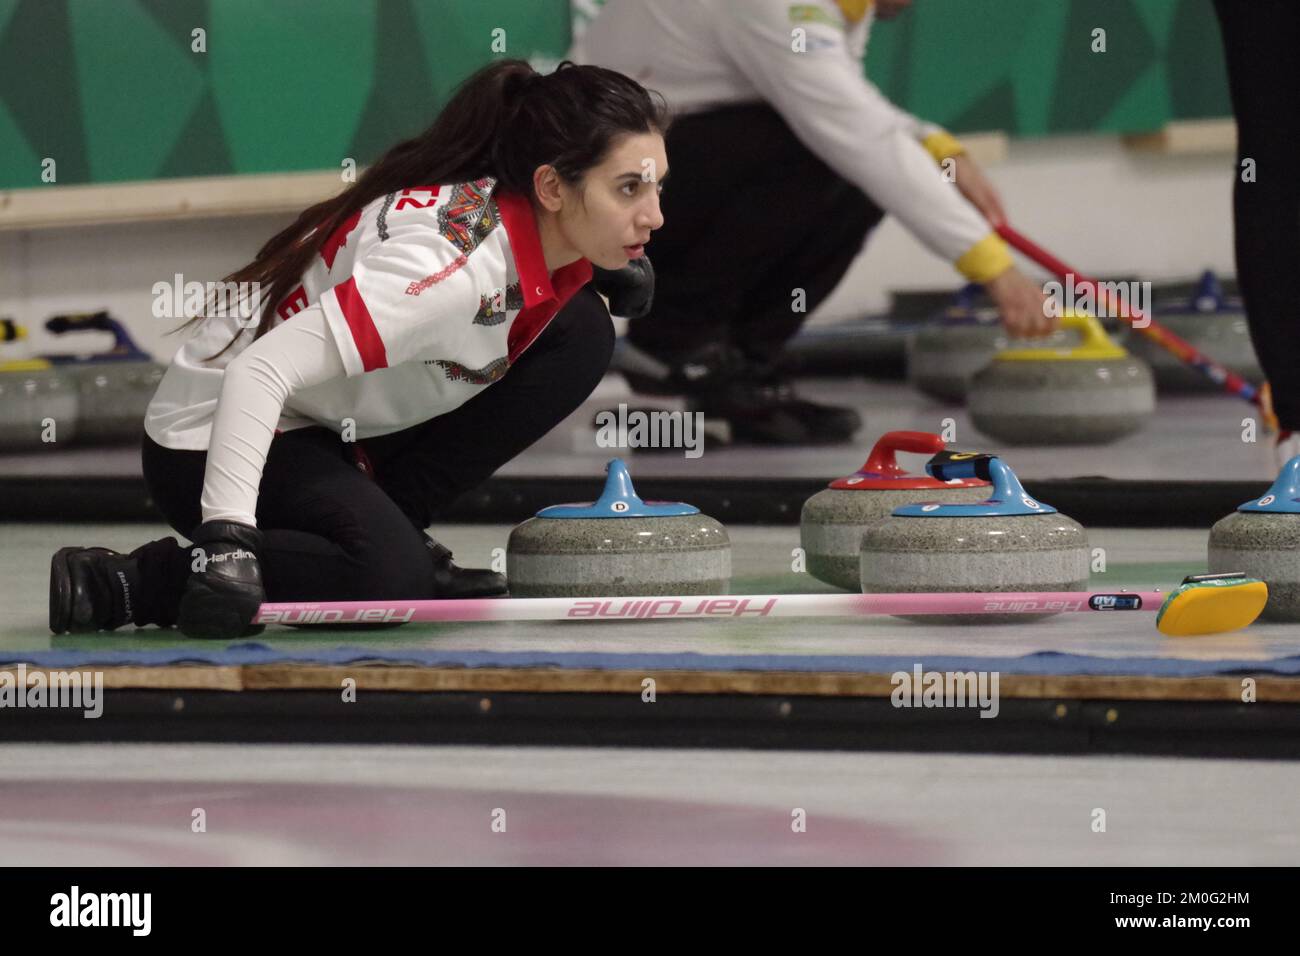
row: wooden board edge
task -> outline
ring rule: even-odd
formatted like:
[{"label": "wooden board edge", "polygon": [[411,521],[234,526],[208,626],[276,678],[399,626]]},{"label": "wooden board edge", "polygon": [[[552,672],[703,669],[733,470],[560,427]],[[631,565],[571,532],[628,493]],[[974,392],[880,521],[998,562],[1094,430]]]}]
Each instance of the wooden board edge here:
[{"label": "wooden board edge", "polygon": [[1233,154],[1236,150],[1237,136],[1235,120],[1228,118],[1217,119],[1174,121],[1155,131],[1122,135],[1122,141],[1128,149],[1139,152],[1166,155],[1204,155]]},{"label": "wooden board edge", "polygon": [[[891,674],[847,672],[563,669],[559,668],[435,668],[367,664],[349,665],[266,664],[235,666],[190,665],[167,667],[83,667],[64,670],[103,673],[107,689],[262,691],[302,690],[343,692],[345,679],[356,681],[356,690],[390,692],[577,693],[643,693],[645,679],[653,679],[656,694],[855,697],[889,698],[897,686]],[[1004,675],[999,675],[998,697],[1013,699],[1045,699],[1226,702],[1242,703],[1245,675],[1179,678],[1122,675]],[[1255,699],[1264,703],[1300,703],[1300,678],[1253,675]],[[27,667],[27,675],[39,671],[49,675],[54,669]]]},{"label": "wooden board edge", "polygon": [[294,213],[340,192],[346,185],[336,171],[208,177],[91,185],[45,186],[0,192],[0,231],[36,229]]}]

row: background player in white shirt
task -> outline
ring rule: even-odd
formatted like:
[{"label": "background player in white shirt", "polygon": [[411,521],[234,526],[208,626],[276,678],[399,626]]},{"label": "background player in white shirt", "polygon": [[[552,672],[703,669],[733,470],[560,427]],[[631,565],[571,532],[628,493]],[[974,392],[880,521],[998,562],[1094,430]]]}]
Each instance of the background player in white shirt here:
[{"label": "background player in white shirt", "polygon": [[[1004,217],[997,192],[951,135],[896,108],[865,78],[863,66],[871,18],[899,13],[911,0],[608,0],[569,53],[573,59],[619,70],[663,93],[675,115],[666,143],[676,173],[664,196],[665,228],[656,236],[653,252],[656,280],[653,309],[629,325],[628,342],[666,368],[665,375],[624,373],[640,392],[689,395],[695,408],[731,422],[733,435],[756,442],[797,443],[845,441],[861,423],[855,411],[800,401],[773,367],[783,345],[838,283],[883,215],[892,215],[932,251],[952,264],[968,280],[983,283],[1011,331],[1035,335],[1051,329],[1042,291],[1014,267],[1009,250],[992,229]],[[956,182],[945,181],[938,163],[952,159]],[[803,312],[792,308],[795,289],[803,290]]]},{"label": "background player in white shirt", "polygon": [[589,283],[593,267],[624,270],[661,224],[658,181],[668,170],[663,141],[666,111],[642,86],[613,71],[567,63],[541,76],[521,60],[487,66],[464,83],[426,132],[392,148],[343,193],[308,209],[225,281],[260,284],[261,310],[245,329],[235,313],[199,317],[148,408],[142,460],[146,483],[165,518],[193,547],[167,537],[124,555],[101,548],[63,548],[51,561],[50,626],[55,633],[175,623],[189,636],[227,638],[258,632],[249,624],[262,601],[399,599],[480,596],[504,593],[502,575],[456,568],[448,551],[423,533],[433,517],[577,409],[606,371],[614,341],[609,312]]}]

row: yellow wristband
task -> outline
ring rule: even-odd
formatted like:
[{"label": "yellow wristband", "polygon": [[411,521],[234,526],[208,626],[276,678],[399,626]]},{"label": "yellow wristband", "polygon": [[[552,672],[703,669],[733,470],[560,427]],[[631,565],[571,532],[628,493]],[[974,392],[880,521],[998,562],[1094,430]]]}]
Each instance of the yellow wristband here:
[{"label": "yellow wristband", "polygon": [[872,4],[872,0],[837,0],[838,5],[846,18],[851,23],[856,23],[863,19]]},{"label": "yellow wristband", "polygon": [[949,133],[941,130],[924,137],[922,144],[938,164],[942,161],[965,153],[965,147],[953,136]]},{"label": "yellow wristband", "polygon": [[956,269],[970,281],[982,284],[996,278],[1015,264],[1008,246],[996,233],[990,233],[966,251],[955,263]]}]

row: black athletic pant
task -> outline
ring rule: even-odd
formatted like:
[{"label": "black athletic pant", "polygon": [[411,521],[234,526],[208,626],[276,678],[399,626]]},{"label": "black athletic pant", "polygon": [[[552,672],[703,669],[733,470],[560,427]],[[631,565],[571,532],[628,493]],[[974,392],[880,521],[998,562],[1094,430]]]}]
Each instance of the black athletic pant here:
[{"label": "black athletic pant", "polygon": [[[698,348],[718,342],[733,344],[759,363],[770,360],[839,282],[884,214],[859,189],[836,174],[799,141],[779,114],[767,104],[744,104],[681,117],[672,123],[665,143],[671,171],[662,196],[663,227],[654,234],[648,249],[657,275],[652,312],[629,323],[629,340],[641,349],[671,363]],[[806,311],[795,311],[795,289],[804,289]]]},{"label": "black athletic pant", "polygon": [[[1300,315],[1294,285],[1297,261],[1300,257],[1300,183],[1294,166],[1300,154],[1300,2],[1293,0],[1216,0],[1226,56],[1231,97],[1238,127],[1238,161],[1234,191],[1235,252],[1239,283],[1255,349],[1272,388],[1275,408],[1282,428],[1300,432]],[[1254,160],[1255,182],[1243,182],[1241,161]]]},{"label": "black athletic pant", "polygon": [[[328,427],[309,427],[276,435],[269,449],[255,515],[265,540],[260,562],[268,601],[411,599],[432,596],[432,563],[422,531],[462,493],[473,488],[556,426],[588,397],[608,368],[613,346],[613,330],[606,307],[590,285],[575,295],[504,377],[455,410],[400,432],[358,442],[374,467],[374,479],[357,467],[352,448]],[[153,499],[170,526],[188,540],[201,521],[200,502],[207,452],[164,449],[145,435],[142,450],[143,471]],[[136,615],[136,624],[174,625],[192,561],[189,547],[169,537],[143,546],[132,554],[140,561],[144,599]]]}]

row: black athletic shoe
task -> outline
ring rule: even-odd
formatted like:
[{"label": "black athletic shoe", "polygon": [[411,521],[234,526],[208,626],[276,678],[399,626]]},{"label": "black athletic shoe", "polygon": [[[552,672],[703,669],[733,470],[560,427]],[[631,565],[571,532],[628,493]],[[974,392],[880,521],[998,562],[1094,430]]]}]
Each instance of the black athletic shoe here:
[{"label": "black athletic shoe", "polygon": [[140,577],[137,562],[128,556],[102,547],[81,548],[69,547],[60,550],[52,557],[49,596],[49,627],[54,634],[111,630],[134,622],[132,605],[140,593]]},{"label": "black athletic shoe", "polygon": [[759,380],[764,386],[773,390],[779,395],[784,409],[804,426],[815,443],[840,443],[849,441],[863,426],[862,416],[855,410],[848,407],[823,404],[799,397],[787,381],[777,376],[770,374]]},{"label": "black athletic shoe", "polygon": [[733,347],[720,343],[706,345],[674,363],[667,363],[633,345],[630,341],[623,339],[617,343],[610,368],[621,373],[633,391],[641,394],[671,396],[689,396],[717,390],[727,383],[741,377],[749,366],[743,355]]},{"label": "black athletic shoe", "polygon": [[453,552],[426,534],[426,545],[434,565],[435,599],[448,599],[501,597],[509,594],[506,575],[486,569],[462,569],[452,562]]},{"label": "black athletic shoe", "polygon": [[802,421],[814,437],[816,443],[837,444],[848,442],[863,427],[863,420],[860,414],[852,408],[830,405],[825,405],[802,399],[796,399],[789,410]]},{"label": "black athletic shoe", "polygon": [[854,409],[820,404],[799,397],[788,382],[771,376],[735,381],[717,391],[704,394],[690,400],[691,411],[702,411],[706,417],[725,420],[729,424],[732,442],[779,445],[823,445],[847,442],[862,426],[862,419]]},{"label": "black athletic shoe", "polygon": [[750,381],[736,381],[717,390],[691,397],[687,402],[690,412],[702,412],[707,419],[726,421],[732,444],[804,445],[817,443],[814,435],[790,405],[788,391]]},{"label": "black athletic shoe", "polygon": [[770,366],[753,361],[733,346],[721,343],[707,345],[669,365],[625,342],[616,351],[615,365],[635,391],[645,394],[686,396],[690,412],[703,412],[706,418],[727,422],[731,443],[786,445],[817,445],[842,443],[850,440],[863,424],[860,414],[850,408],[820,404],[798,397],[789,381]]}]

